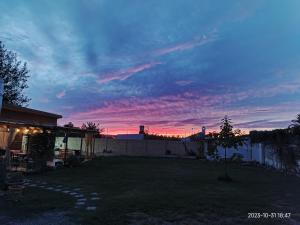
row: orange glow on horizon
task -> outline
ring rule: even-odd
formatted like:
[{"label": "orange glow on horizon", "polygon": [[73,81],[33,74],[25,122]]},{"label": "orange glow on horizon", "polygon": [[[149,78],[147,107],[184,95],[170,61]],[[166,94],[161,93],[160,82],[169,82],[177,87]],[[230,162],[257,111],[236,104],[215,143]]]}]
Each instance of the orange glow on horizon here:
[{"label": "orange glow on horizon", "polygon": [[[169,128],[151,127],[145,126],[145,129],[146,133],[159,135],[168,136],[174,136],[187,137],[200,132],[202,131],[200,129],[186,128]],[[132,128],[104,128],[102,134],[107,135],[130,134],[138,134],[140,130],[135,127],[130,127]],[[206,133],[207,134],[211,132],[217,132],[220,130],[218,129],[208,129],[207,128]],[[248,134],[250,130],[248,129],[242,129],[242,133]]]},{"label": "orange glow on horizon", "polygon": [[[197,133],[201,132],[201,127],[196,127],[198,128],[192,127],[158,127],[145,125],[145,132],[151,134],[161,135],[168,136],[172,136],[187,137]],[[129,134],[138,134],[139,132],[139,126],[125,127],[113,127],[112,125],[110,128],[108,124],[106,127],[104,123],[104,125],[99,127],[103,129],[102,134],[107,135]],[[252,130],[272,130],[272,128],[259,128],[255,129],[255,128],[251,129],[247,128],[240,128],[243,134],[248,134]],[[217,128],[207,128],[206,130],[206,134],[208,134],[212,132],[219,132],[220,128],[216,127]],[[75,123],[75,126],[80,127],[82,126],[80,125]],[[235,126],[234,129],[238,129]]]}]

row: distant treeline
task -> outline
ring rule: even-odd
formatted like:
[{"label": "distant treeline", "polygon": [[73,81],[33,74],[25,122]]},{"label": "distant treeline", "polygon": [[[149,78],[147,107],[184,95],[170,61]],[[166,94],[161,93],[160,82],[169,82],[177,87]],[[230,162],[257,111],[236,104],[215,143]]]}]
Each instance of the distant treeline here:
[{"label": "distant treeline", "polygon": [[146,140],[171,140],[176,141],[181,140],[181,138],[178,134],[178,136],[170,136],[155,134],[145,134],[144,137]]}]

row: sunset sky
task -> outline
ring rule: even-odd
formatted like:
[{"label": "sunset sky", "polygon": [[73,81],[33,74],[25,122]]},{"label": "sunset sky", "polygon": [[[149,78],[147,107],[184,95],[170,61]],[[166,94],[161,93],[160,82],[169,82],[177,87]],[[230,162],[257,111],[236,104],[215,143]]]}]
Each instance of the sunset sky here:
[{"label": "sunset sky", "polygon": [[300,110],[300,0],[223,1],[201,0],[81,0],[27,0],[2,0],[0,4],[0,39],[8,49],[15,51],[21,60],[26,61],[30,70],[29,88],[25,93],[31,98],[30,107],[62,114],[64,118],[61,124],[71,121],[78,126],[87,121],[96,121],[103,127],[108,128],[108,133],[136,133],[140,124],[144,124],[150,133],[177,134],[183,135],[198,131],[204,126],[211,130],[218,130],[220,120],[225,114],[232,118],[235,127],[247,131],[254,129],[269,129],[286,127]]}]

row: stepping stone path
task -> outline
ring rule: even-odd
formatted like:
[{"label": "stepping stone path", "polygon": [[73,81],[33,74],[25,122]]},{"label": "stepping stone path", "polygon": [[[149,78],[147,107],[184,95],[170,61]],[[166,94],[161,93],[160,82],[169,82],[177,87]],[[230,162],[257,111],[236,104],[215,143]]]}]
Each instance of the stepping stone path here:
[{"label": "stepping stone path", "polygon": [[85,196],[82,194],[78,194],[73,197],[79,198],[83,198]]},{"label": "stepping stone path", "polygon": [[69,195],[74,198],[75,198],[76,202],[74,208],[79,209],[79,208],[83,208],[88,211],[94,211],[98,208],[95,206],[96,202],[100,200],[99,193],[95,192],[93,192],[89,194],[83,193],[82,189],[80,188],[69,188],[62,185],[52,185],[50,186],[47,182],[39,181],[34,181],[30,179],[25,179],[24,184],[25,186],[29,187],[33,187],[45,189],[45,190],[58,192]]}]

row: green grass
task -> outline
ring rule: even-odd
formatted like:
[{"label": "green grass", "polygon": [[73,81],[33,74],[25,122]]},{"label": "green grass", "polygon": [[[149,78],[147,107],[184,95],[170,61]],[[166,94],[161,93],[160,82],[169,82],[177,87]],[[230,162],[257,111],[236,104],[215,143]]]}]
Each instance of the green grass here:
[{"label": "green grass", "polygon": [[[145,224],[161,224],[161,221],[174,222],[178,224],[188,224],[183,221],[191,221],[206,224],[288,224],[288,220],[263,219],[255,220],[247,219],[248,212],[292,212],[292,218],[299,220],[296,213],[300,211],[300,196],[299,191],[300,179],[292,176],[285,176],[277,172],[267,171],[260,168],[243,167],[238,165],[229,165],[229,173],[235,182],[229,183],[218,182],[217,177],[223,173],[224,165],[195,160],[179,159],[140,158],[108,157],[94,160],[78,168],[68,168],[33,176],[32,178],[55,184],[63,184],[69,187],[80,187],[86,192],[100,192],[102,198],[98,203],[96,212],[87,212],[73,209],[74,202],[65,195],[55,193],[47,191],[28,189],[24,198],[27,204],[15,206],[14,211],[21,210],[29,215],[33,213],[56,209],[64,210],[69,207],[75,221],[82,224],[142,224],[142,218]],[[41,199],[42,205],[33,204]],[[138,213],[138,218],[132,217],[133,213]]]}]

